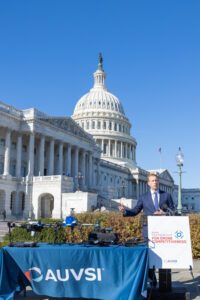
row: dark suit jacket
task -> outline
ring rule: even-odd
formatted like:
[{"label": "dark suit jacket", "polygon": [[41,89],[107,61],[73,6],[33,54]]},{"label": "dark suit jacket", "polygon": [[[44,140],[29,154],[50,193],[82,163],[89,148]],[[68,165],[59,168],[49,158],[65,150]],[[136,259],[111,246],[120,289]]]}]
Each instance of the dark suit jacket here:
[{"label": "dark suit jacket", "polygon": [[[154,215],[155,209],[153,200],[151,194],[150,189],[148,192],[140,196],[140,197],[136,205],[133,209],[126,209],[123,216],[127,217],[131,216],[135,216],[141,212],[143,209],[143,212],[145,216],[149,216]],[[159,203],[159,207],[164,211],[166,211],[168,207],[170,210],[174,211],[174,204],[171,195],[166,192],[159,190],[160,198]],[[145,240],[146,239],[148,238],[148,232],[147,219],[148,218],[144,217],[142,223],[143,223],[142,230],[142,234]]]},{"label": "dark suit jacket", "polygon": [[[141,212],[143,210],[144,215],[148,216],[153,215],[156,210],[155,209],[153,201],[150,190],[148,192],[140,196],[140,197],[136,205],[133,209],[126,209],[124,215],[125,216],[135,216]],[[171,210],[174,210],[174,204],[170,194],[169,194],[166,192],[159,190],[160,197],[159,206],[161,209],[165,211],[167,207]]]}]

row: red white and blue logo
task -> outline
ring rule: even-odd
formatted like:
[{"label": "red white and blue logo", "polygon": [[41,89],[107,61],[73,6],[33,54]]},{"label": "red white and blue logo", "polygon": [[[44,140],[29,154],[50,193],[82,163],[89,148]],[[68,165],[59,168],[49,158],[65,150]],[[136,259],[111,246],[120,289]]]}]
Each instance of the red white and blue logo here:
[{"label": "red white and blue logo", "polygon": [[26,278],[31,282],[33,281],[38,282],[42,281],[43,277],[42,273],[40,269],[41,268],[36,267],[32,267],[34,268],[31,268],[26,272],[25,273]]}]

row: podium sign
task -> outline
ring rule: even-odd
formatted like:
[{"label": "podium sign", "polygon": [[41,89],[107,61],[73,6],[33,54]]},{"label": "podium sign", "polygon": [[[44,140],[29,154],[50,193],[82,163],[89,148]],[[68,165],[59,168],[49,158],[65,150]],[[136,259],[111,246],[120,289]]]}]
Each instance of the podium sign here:
[{"label": "podium sign", "polygon": [[152,268],[155,266],[155,268],[164,269],[170,269],[174,268],[179,269],[187,269],[193,267],[191,245],[190,231],[189,222],[189,218],[186,216],[148,216],[148,228],[149,250],[149,267]]}]

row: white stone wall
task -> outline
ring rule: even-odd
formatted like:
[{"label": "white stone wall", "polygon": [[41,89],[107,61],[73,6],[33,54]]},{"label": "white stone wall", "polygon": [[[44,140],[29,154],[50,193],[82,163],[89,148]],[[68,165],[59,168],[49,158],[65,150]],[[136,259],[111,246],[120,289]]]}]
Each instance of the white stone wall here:
[{"label": "white stone wall", "polygon": [[53,198],[53,204],[52,217],[55,218],[61,218],[62,214],[62,192],[72,192],[73,190],[73,179],[70,177],[60,176],[59,175],[55,176],[33,177],[32,201],[33,213],[33,217],[37,218],[41,217],[42,209],[42,205],[41,201],[45,201],[45,195],[51,195]]},{"label": "white stone wall", "polygon": [[90,193],[78,191],[74,193],[63,193],[62,196],[62,204],[63,218],[70,214],[71,208],[74,208],[76,213],[80,213],[90,211],[95,207],[97,206],[97,194],[93,193]]}]

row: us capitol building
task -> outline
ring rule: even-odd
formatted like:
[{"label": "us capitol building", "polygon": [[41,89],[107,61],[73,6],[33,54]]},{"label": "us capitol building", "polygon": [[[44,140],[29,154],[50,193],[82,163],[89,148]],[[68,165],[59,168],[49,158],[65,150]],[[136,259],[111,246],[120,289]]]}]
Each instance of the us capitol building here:
[{"label": "us capitol building", "polygon": [[[105,84],[106,75],[103,69],[103,60],[100,54],[97,70],[94,74],[94,86],[89,92],[80,98],[75,107],[72,117],[61,117],[51,116],[39,111],[35,108],[19,110],[0,101],[0,211],[6,210],[7,217],[26,218],[35,218],[46,217],[61,218],[66,216],[72,207],[77,212],[90,211],[102,205],[111,210],[115,208],[122,199],[127,206],[133,207],[140,194],[144,193],[147,189],[147,175],[149,171],[138,167],[136,159],[136,150],[137,144],[136,140],[131,134],[131,125],[125,114],[122,104],[119,99],[108,91]],[[160,188],[172,194],[174,186],[173,179],[167,170],[160,170]]]}]

